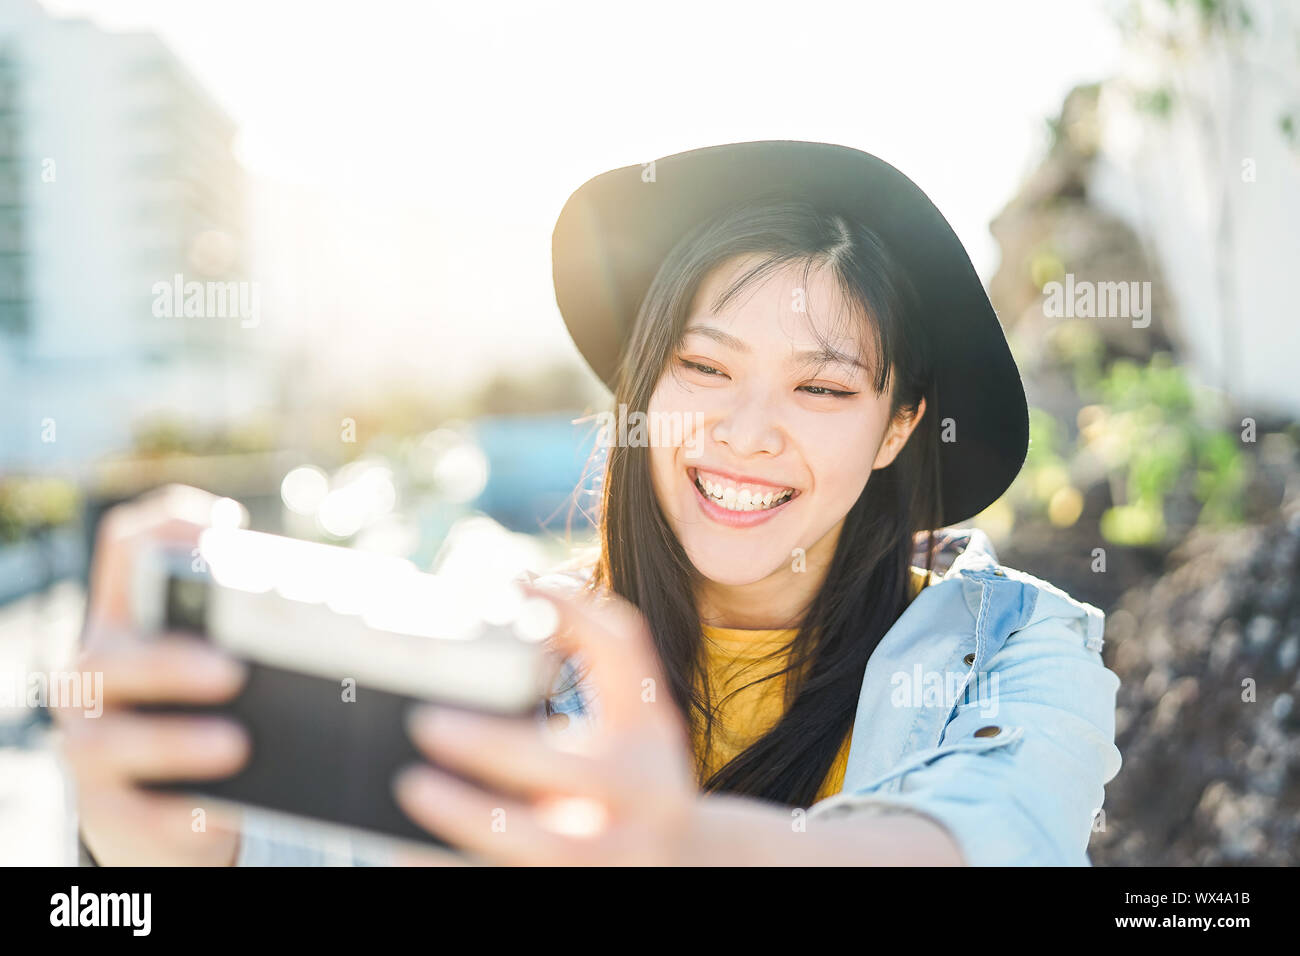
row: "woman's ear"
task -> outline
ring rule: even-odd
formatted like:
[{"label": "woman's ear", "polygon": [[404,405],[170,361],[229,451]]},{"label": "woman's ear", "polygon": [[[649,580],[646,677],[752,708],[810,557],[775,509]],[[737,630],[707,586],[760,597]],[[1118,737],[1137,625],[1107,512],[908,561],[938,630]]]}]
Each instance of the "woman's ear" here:
[{"label": "woman's ear", "polygon": [[892,420],[883,438],[873,466],[873,471],[887,467],[893,462],[924,415],[926,408],[925,400],[922,396],[914,413],[901,415]]}]

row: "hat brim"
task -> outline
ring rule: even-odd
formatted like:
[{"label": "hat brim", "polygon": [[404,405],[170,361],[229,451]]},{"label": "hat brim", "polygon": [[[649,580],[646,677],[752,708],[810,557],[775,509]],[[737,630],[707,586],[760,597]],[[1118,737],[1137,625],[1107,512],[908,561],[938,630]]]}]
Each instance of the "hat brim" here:
[{"label": "hat brim", "polygon": [[612,390],[623,347],[646,292],[666,256],[685,233],[733,204],[762,196],[782,195],[856,218],[878,234],[911,279],[921,301],[917,319],[929,326],[938,382],[938,408],[927,413],[952,422],[953,441],[940,441],[943,526],[958,524],[982,511],[1003,494],[1023,466],[1028,448],[1028,407],[1021,377],[996,314],[967,253],[951,226],[920,188],[893,166],[865,152],[839,145],[791,141],[767,141],[713,146],[655,160],[652,182],[640,163],[609,171],[591,179],[572,194],[559,216],[552,238],[553,278],[558,308],[582,356]]}]

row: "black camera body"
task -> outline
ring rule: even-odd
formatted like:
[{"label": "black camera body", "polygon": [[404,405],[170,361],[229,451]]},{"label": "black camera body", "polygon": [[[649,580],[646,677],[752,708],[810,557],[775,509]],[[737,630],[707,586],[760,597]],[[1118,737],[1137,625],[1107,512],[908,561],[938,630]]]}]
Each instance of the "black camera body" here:
[{"label": "black camera body", "polygon": [[194,794],[198,806],[210,801],[275,812],[326,827],[346,827],[379,839],[442,846],[442,841],[416,825],[400,809],[391,791],[394,778],[405,765],[428,759],[415,748],[405,726],[411,708],[427,702],[484,713],[538,718],[557,664],[543,643],[554,628],[554,610],[506,585],[467,588],[465,581],[419,572],[408,561],[238,529],[208,529],[193,553],[160,549],[144,557],[137,568],[134,599],[136,619],[147,633],[188,632],[218,645],[247,664],[249,679],[235,698],[219,705],[150,705],[141,709],[157,713],[219,714],[240,722],[251,736],[252,754],[240,772],[222,779],[171,780],[146,785],[150,790]]}]

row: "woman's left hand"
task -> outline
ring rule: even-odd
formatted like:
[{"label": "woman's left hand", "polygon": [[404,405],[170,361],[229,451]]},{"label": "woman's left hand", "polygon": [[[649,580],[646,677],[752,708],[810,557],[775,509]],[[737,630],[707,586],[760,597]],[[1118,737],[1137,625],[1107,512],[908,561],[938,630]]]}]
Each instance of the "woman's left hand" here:
[{"label": "woman's left hand", "polygon": [[598,718],[580,734],[562,735],[535,718],[503,718],[430,707],[418,711],[411,725],[412,738],[434,763],[478,782],[481,786],[423,763],[400,774],[395,787],[400,806],[419,825],[482,862],[512,865],[676,865],[684,863],[700,803],[687,729],[667,687],[646,620],[634,606],[616,595],[564,595],[522,584],[525,593],[552,601],[560,620],[553,644],[563,653],[577,652],[586,667],[587,706]]}]

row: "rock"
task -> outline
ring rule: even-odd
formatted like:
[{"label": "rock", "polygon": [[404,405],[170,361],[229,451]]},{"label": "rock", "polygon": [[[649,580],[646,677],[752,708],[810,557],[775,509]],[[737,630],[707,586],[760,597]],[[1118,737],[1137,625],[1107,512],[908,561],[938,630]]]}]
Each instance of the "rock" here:
[{"label": "rock", "polygon": [[1171,554],[1168,572],[1123,594],[1111,616],[1123,616],[1123,627],[1108,632],[1104,660],[1121,677],[1115,729],[1124,767],[1106,789],[1107,828],[1094,834],[1089,852],[1095,865],[1294,865],[1300,858],[1300,710],[1294,703],[1300,687],[1300,566],[1289,541],[1300,537],[1300,502],[1293,498],[1266,524],[1210,534],[1197,533]]}]

